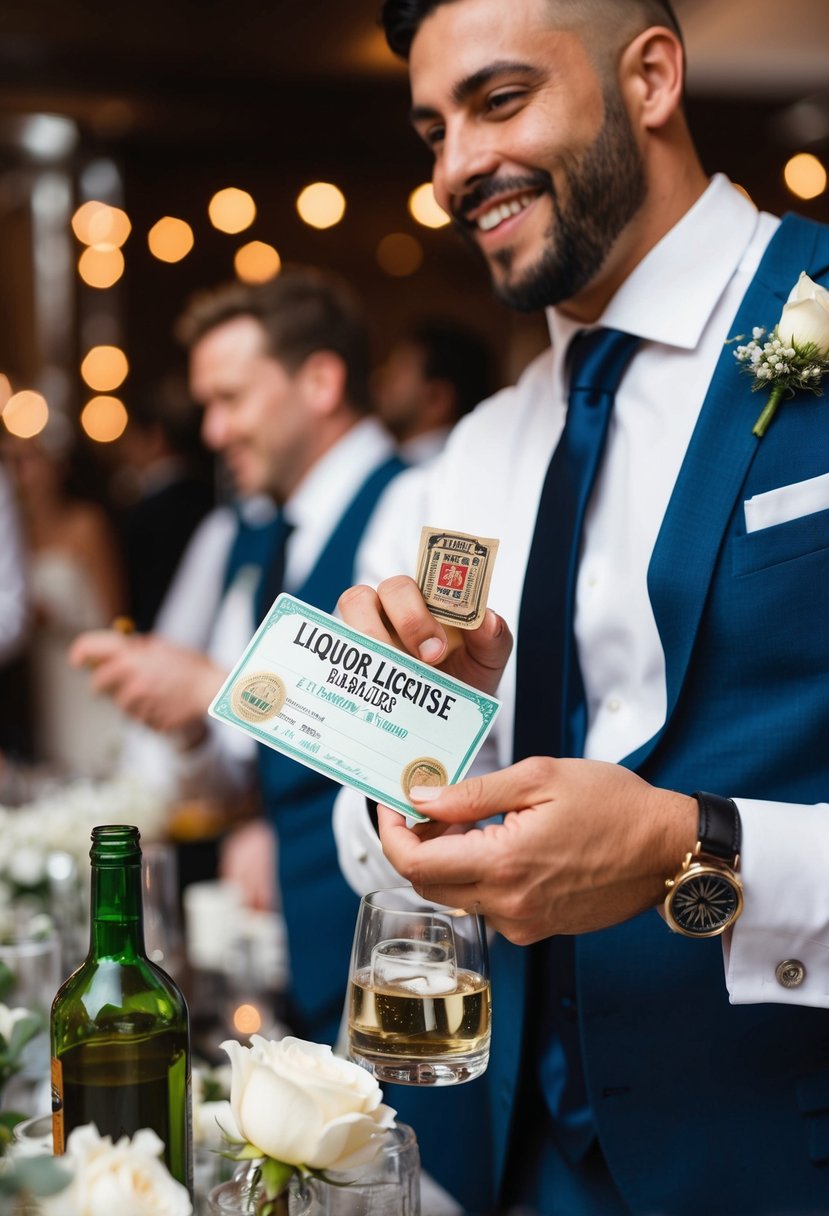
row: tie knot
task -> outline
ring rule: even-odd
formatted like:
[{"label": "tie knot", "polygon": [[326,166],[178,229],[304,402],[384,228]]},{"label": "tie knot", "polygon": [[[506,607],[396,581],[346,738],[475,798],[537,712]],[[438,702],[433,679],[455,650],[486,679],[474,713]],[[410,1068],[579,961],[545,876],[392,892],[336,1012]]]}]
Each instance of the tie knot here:
[{"label": "tie knot", "polygon": [[577,390],[601,391],[612,396],[616,391],[626,368],[640,340],[637,336],[609,328],[601,328],[577,334],[570,345],[570,394]]}]

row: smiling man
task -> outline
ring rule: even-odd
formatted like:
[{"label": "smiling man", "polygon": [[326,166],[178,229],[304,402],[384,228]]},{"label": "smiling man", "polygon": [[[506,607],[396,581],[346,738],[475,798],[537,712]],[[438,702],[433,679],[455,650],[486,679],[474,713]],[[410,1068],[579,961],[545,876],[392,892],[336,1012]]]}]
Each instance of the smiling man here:
[{"label": "smiling man", "polygon": [[[803,390],[784,403],[762,440],[752,430],[763,403],[734,357],[730,339],[775,324],[801,272],[829,281],[829,232],[816,224],[761,213],[721,175],[708,180],[697,157],[683,112],[684,51],[673,12],[655,0],[386,0],[383,19],[391,47],[409,60],[413,125],[433,152],[435,196],[489,265],[496,294],[516,309],[546,307],[552,342],[516,385],[481,405],[457,427],[427,480],[399,485],[363,549],[363,583],[342,595],[339,608],[349,622],[503,699],[488,765],[454,788],[411,790],[412,799],[434,822],[414,828],[381,806],[378,840],[361,800],[343,792],[335,808],[341,863],[356,889],[377,888],[401,875],[429,897],[484,912],[492,929],[493,1050],[487,1077],[493,1129],[491,1210],[574,1216],[819,1213],[829,1211],[829,887],[827,630],[829,487],[825,407]],[[411,578],[422,523],[502,539],[483,625],[451,649]],[[478,1144],[452,1140],[454,1154],[489,1165]]]}]

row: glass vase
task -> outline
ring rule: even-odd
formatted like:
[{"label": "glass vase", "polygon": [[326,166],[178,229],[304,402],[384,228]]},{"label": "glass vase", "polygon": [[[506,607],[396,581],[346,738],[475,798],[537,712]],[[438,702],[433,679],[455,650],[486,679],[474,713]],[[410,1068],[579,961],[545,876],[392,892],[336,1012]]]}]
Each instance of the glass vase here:
[{"label": "glass vase", "polygon": [[[256,1216],[262,1204],[266,1202],[264,1191],[258,1183],[257,1162],[247,1162],[238,1167],[231,1180],[223,1182],[212,1188],[207,1197],[206,1216]],[[295,1175],[290,1181],[287,1191],[276,1201],[275,1216],[318,1216],[322,1210],[315,1182]]]},{"label": "glass vase", "polygon": [[420,1169],[419,1152],[414,1131],[406,1124],[399,1123],[387,1132],[383,1147],[374,1161],[353,1171],[329,1171],[330,1183],[317,1183],[321,1216],[420,1216]]}]

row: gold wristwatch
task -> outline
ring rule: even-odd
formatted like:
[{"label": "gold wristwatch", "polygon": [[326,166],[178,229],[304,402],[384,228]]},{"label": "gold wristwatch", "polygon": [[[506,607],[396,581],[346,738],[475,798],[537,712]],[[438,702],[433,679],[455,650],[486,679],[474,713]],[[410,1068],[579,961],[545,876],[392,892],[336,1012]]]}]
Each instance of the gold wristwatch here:
[{"label": "gold wristwatch", "polygon": [[699,826],[697,843],[694,852],[687,854],[679,873],[673,878],[665,881],[668,891],[664,904],[665,919],[673,931],[692,938],[706,938],[719,935],[732,926],[740,915],[743,903],[743,887],[738,875],[740,857],[741,829],[739,812],[733,800],[697,791],[694,795],[699,805]]}]

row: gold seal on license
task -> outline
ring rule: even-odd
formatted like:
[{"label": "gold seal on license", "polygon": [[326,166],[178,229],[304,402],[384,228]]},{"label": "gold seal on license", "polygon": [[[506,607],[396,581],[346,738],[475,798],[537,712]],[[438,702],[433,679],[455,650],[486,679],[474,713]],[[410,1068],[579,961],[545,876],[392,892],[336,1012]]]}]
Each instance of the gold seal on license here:
[{"label": "gold seal on license", "polygon": [[245,675],[234,686],[231,693],[231,705],[235,714],[245,721],[253,723],[266,721],[274,717],[281,711],[287,696],[286,687],[281,678],[271,672],[260,672]]},{"label": "gold seal on license", "polygon": [[417,581],[427,606],[434,617],[444,624],[465,629],[478,629],[484,618],[494,562],[499,543],[497,539],[481,538],[459,532],[442,531],[429,527],[423,527],[421,534],[417,565]]},{"label": "gold seal on license", "polygon": [[446,770],[440,762],[430,757],[421,757],[408,763],[401,774],[401,787],[408,798],[413,786],[427,786],[436,787],[448,785],[448,775]]}]

